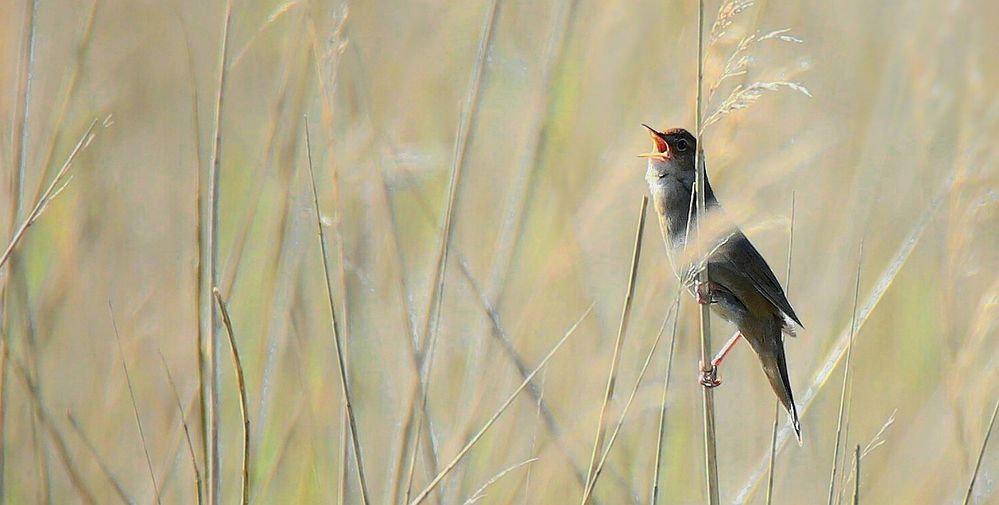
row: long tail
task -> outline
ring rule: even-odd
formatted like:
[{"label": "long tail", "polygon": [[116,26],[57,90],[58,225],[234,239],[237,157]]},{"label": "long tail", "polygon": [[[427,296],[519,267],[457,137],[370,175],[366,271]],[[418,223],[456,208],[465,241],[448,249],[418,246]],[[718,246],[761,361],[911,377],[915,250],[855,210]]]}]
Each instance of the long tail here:
[{"label": "long tail", "polygon": [[793,396],[786,364],[785,354],[780,334],[778,334],[776,343],[770,351],[760,353],[760,357],[764,371],[776,395],[790,416],[798,443],[802,443],[799,419]]}]

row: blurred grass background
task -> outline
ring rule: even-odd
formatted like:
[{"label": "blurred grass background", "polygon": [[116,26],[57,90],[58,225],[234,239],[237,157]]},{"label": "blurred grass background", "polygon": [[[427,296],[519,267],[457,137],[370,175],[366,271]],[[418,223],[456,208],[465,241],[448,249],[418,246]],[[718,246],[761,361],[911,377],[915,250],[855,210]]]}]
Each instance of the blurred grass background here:
[{"label": "blurred grass background", "polygon": [[[264,503],[361,503],[353,468],[342,468],[342,403],[308,181],[303,128],[308,117],[339,314],[349,348],[349,370],[371,503],[391,503],[403,438],[417,377],[412,343],[424,341],[455,139],[463,111],[471,120],[453,215],[453,229],[427,411],[438,466],[451,459],[522,379],[497,337],[497,321],[530,370],[592,302],[595,309],[535,381],[560,429],[549,431],[532,396],[523,393],[430,498],[432,503],[461,504],[503,469],[536,457],[490,485],[480,503],[572,503],[583,494],[573,472],[588,461],[625,292],[645,165],[633,155],[649,149],[641,124],[693,127],[696,2],[498,1],[477,99],[466,100],[483,28],[494,2],[368,0],[357,2],[235,0],[221,129],[219,268],[246,374],[251,432],[251,500]],[[773,503],[821,503],[827,493],[843,372],[838,345],[850,324],[859,244],[865,241],[859,304],[872,310],[857,332],[843,454],[864,446],[894,417],[862,464],[862,495],[867,503],[936,504],[963,500],[999,388],[996,337],[999,302],[999,171],[997,167],[999,4],[984,1],[866,2],[759,2],[724,2],[744,7],[706,52],[706,86],[714,82],[742,38],[787,28],[803,42],[762,41],[748,49],[746,73],[725,80],[705,108],[714,111],[734,86],[773,81],[801,82],[813,97],[782,88],[710,126],[705,135],[709,174],[720,199],[784,281],[791,193],[797,197],[789,298],[807,327],[786,348],[798,403],[814,398],[802,419],[804,443],[778,452]],[[3,503],[195,503],[195,485],[181,420],[191,427],[198,469],[204,471],[198,403],[198,206],[211,156],[224,9],[223,2],[107,0],[8,1],[0,13],[0,175],[0,226],[10,238],[92,120],[111,117],[75,162],[70,183],[31,228],[1,271],[3,359]],[[739,346],[726,363],[717,401],[722,502],[763,503],[764,492],[744,493],[769,451],[773,397],[748,346]],[[666,418],[660,503],[704,502],[696,310],[683,298]],[[594,493],[602,503],[648,503],[669,334],[664,336]],[[677,289],[651,215],[609,424],[616,421]],[[223,344],[221,433],[223,501],[239,496],[240,422],[235,379]],[[986,451],[971,503],[996,503],[999,448]],[[157,489],[152,485],[120,361],[127,362]],[[413,493],[433,478],[432,458],[418,458]],[[121,334],[122,355],[115,343],[108,300]],[[180,413],[163,365],[173,376],[184,412]],[[732,330],[716,320],[716,344]],[[708,2],[707,24],[714,22],[719,2]]]}]

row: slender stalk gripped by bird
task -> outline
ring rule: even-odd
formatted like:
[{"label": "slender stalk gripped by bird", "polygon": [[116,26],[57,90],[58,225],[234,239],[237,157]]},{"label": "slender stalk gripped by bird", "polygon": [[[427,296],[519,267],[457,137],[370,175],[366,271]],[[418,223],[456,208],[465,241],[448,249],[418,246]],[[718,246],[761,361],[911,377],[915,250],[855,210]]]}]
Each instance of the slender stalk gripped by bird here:
[{"label": "slender stalk gripped by bird", "polygon": [[[710,505],[716,505],[720,502],[719,493],[713,391],[708,386],[702,389],[706,483]],[[703,117],[702,96],[704,56],[704,0],[699,0],[697,12],[697,58],[695,120],[695,129],[699,137],[703,137]],[[707,305],[700,305],[699,312],[702,363],[708,364],[711,357],[711,341],[710,318]],[[706,209],[705,190],[706,189],[703,146],[696,153],[695,160],[697,205],[700,217]],[[706,263],[699,275],[699,282],[705,284],[709,282],[708,268]],[[697,242],[701,242],[701,232],[700,221],[698,221],[697,232]],[[702,252],[699,248],[698,255]]]}]

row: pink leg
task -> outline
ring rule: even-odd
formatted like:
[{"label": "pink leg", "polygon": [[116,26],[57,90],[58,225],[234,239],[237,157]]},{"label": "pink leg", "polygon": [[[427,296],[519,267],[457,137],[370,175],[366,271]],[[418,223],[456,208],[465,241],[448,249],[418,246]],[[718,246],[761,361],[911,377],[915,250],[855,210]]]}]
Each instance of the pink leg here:
[{"label": "pink leg", "polygon": [[724,359],[734,347],[738,341],[742,338],[741,332],[736,332],[719,351],[713,359],[711,363],[714,368],[719,367]]},{"label": "pink leg", "polygon": [[729,339],[712,360],[709,367],[705,367],[702,361],[700,364],[700,384],[706,387],[716,387],[720,385],[721,381],[718,377],[718,373],[720,365],[729,352],[742,337],[741,332],[737,332],[733,337]]}]

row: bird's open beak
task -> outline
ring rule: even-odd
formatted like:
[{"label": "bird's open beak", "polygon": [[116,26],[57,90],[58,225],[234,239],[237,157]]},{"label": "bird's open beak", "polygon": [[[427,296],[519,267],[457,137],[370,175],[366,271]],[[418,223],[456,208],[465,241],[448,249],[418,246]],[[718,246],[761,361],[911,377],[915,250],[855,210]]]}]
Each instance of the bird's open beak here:
[{"label": "bird's open beak", "polygon": [[666,161],[671,158],[671,154],[668,143],[666,141],[663,133],[659,132],[646,124],[641,124],[647,129],[654,144],[654,152],[639,154],[638,157],[643,158],[648,158],[657,159],[661,161]]}]

